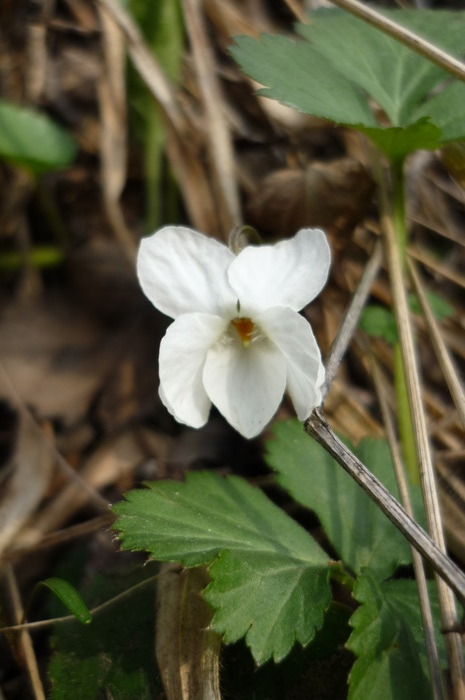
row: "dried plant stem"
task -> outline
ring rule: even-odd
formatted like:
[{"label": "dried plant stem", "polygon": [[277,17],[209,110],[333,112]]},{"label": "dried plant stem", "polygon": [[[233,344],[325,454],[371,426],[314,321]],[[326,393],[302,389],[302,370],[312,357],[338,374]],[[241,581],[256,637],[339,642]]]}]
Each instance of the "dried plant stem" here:
[{"label": "dried plant stem", "polygon": [[[404,280],[402,252],[399,243],[403,237],[397,236],[393,219],[385,206],[382,215],[382,225],[385,236],[387,258],[390,275],[404,369],[407,393],[414,432],[420,477],[428,526],[433,540],[444,553],[446,550],[436,482],[429,443],[425,415],[421,399],[422,391]],[[465,698],[465,677],[461,639],[459,634],[449,633],[446,638],[453,692],[455,698]],[[456,607],[452,592],[441,579],[437,578],[438,593],[441,611],[442,625],[444,629],[452,629],[457,623]]]},{"label": "dried plant stem", "polygon": [[235,174],[235,166],[231,135],[222,111],[223,100],[214,57],[210,48],[202,10],[200,0],[183,0],[184,13],[190,40],[206,117],[207,144],[215,182],[217,186],[218,208],[225,238],[233,227],[241,223],[240,205]]},{"label": "dried plant stem", "polygon": [[463,426],[465,429],[465,393],[457,372],[441,334],[425,293],[419,275],[413,262],[409,260],[409,271],[414,285],[415,291],[420,303],[428,329],[428,333],[442,371]]},{"label": "dried plant stem", "polygon": [[[430,673],[431,687],[434,700],[441,700],[444,696],[444,691],[433,620],[423,561],[421,556],[412,545],[411,548],[412,559],[419,599],[425,639],[425,643]],[[414,517],[400,452],[396,438],[392,416],[387,403],[385,382],[375,358],[371,355],[371,366],[373,378],[393,461],[401,502],[405,510],[410,517]]]},{"label": "dried plant stem", "polygon": [[335,339],[332,344],[326,359],[326,373],[325,382],[322,389],[322,401],[327,394],[336,374],[341,361],[353,336],[355,330],[359,321],[360,315],[364,307],[372,286],[373,282],[376,277],[380,267],[382,258],[382,247],[379,241],[377,242],[371,257],[365,269],[356,291],[346,312]]},{"label": "dried plant stem", "polygon": [[[40,676],[38,665],[29,631],[21,628],[18,632],[17,642],[19,647],[19,655],[22,659],[25,665],[31,688],[32,696],[35,700],[45,700],[46,697]],[[3,568],[4,578],[4,582],[6,591],[14,618],[14,622],[18,623],[22,618],[24,613],[18,585],[12,566],[8,564]]]},{"label": "dried plant stem", "polygon": [[380,508],[406,538],[426,560],[443,580],[447,582],[456,593],[459,599],[465,603],[465,576],[456,564],[443,552],[437,546],[423,529],[415,521],[410,518],[403,508],[384,486],[369,470],[347,447],[334,433],[317,409],[306,422],[305,427],[306,431],[319,442],[364,490],[367,494]]},{"label": "dried plant stem", "polygon": [[394,22],[375,10],[365,5],[357,0],[331,0],[332,3],[362,19],[430,60],[460,80],[465,81],[465,64],[426,40],[418,36],[409,30]]},{"label": "dried plant stem", "polygon": [[186,119],[178,104],[174,91],[162,68],[157,62],[147,47],[136,24],[122,5],[115,0],[93,0],[99,6],[103,6],[123,32],[126,38],[129,53],[133,62],[141,76],[161,106],[167,118],[177,133],[181,134],[185,132],[186,124]]}]

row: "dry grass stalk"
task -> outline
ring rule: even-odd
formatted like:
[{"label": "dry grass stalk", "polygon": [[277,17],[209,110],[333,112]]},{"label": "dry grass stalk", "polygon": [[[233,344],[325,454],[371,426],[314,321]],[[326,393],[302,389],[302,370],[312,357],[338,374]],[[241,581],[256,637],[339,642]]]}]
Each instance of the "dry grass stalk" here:
[{"label": "dry grass stalk", "polygon": [[[408,303],[401,261],[392,219],[385,210],[382,215],[382,223],[385,235],[387,257],[395,306],[395,311],[406,378],[407,390],[416,445],[418,464],[428,527],[432,537],[442,551],[446,552],[446,546],[439,503],[436,481],[430,448],[425,414],[422,401],[422,391]],[[461,636],[456,633],[448,633],[446,639],[446,646],[448,650],[452,688],[456,698],[465,698],[465,672]],[[437,576],[437,582],[443,628],[449,630],[454,628],[457,623],[457,612],[453,594],[449,587]]]},{"label": "dry grass stalk", "polygon": [[[419,600],[425,638],[425,643],[431,680],[431,687],[434,700],[440,700],[445,697],[438,651],[424,565],[421,556],[412,545],[411,552]],[[414,514],[412,509],[408,487],[398,443],[396,438],[394,424],[387,400],[388,386],[373,355],[370,352],[372,375],[380,407],[394,465],[401,503],[409,516],[413,518]]]}]

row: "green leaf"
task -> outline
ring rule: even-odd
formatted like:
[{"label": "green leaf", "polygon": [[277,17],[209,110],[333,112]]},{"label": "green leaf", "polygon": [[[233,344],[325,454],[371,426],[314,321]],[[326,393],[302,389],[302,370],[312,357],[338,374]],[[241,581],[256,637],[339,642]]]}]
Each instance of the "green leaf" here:
[{"label": "green leaf", "polygon": [[442,142],[457,140],[465,138],[465,86],[464,82],[454,81],[425,103],[416,111],[416,115],[420,117],[425,115],[441,128]]},{"label": "green leaf", "polygon": [[[422,56],[363,21],[345,12],[325,9],[310,13],[310,24],[297,24],[297,30],[307,41],[294,41],[280,36],[262,35],[259,40],[248,37],[238,37],[231,53],[246,73],[265,86],[259,93],[307,113],[358,129],[364,133],[393,161],[401,161],[411,152],[418,149],[436,149],[445,141],[463,136],[463,84],[455,83],[444,91],[446,96],[428,99],[433,88],[450,77],[446,72]],[[461,51],[465,32],[465,16],[458,12],[431,10],[392,10],[384,15],[456,55]],[[374,99],[388,118],[379,113],[377,121],[369,105],[369,99]]]},{"label": "green leaf", "polygon": [[75,143],[68,133],[45,115],[33,109],[18,106],[5,101],[0,101],[0,156],[13,163],[29,170],[34,174],[39,174],[47,171],[64,167],[70,164],[76,155],[76,147]]},{"label": "green leaf", "polygon": [[230,49],[232,55],[246,73],[267,87],[260,90],[259,94],[279,101],[304,113],[310,114],[336,122],[351,125],[361,124],[376,127],[376,122],[365,97],[335,68],[308,43],[293,41],[283,36],[261,35],[259,40],[244,36],[235,38],[235,46]]},{"label": "green leaf", "polygon": [[212,472],[188,474],[185,483],[164,481],[148,484],[148,489],[128,492],[126,501],[113,506],[117,517],[116,528],[120,533],[124,549],[147,549],[156,560],[179,561],[187,566],[213,563],[210,569],[212,579],[205,596],[216,610],[211,626],[229,641],[244,635],[257,663],[262,663],[272,656],[276,660],[283,658],[296,640],[304,644],[310,641],[323,620],[323,614],[331,599],[328,583],[328,556],[304,530],[266,497],[262,492],[238,477],[222,478]]},{"label": "green leaf", "polygon": [[[88,700],[99,700],[104,697],[120,700],[149,700],[160,696],[162,689],[155,663],[154,635],[155,613],[155,590],[152,582],[95,614],[92,624],[84,627],[75,623],[55,624],[51,642],[53,654],[49,670],[52,687],[50,700],[68,700],[72,698],[84,698]],[[131,571],[123,574],[120,569],[110,575],[95,574],[87,579],[83,592],[93,605],[101,603],[154,575],[154,567],[150,565],[143,567],[138,565],[136,572],[133,565]]]},{"label": "green leaf", "polygon": [[261,664],[272,657],[276,663],[285,658],[296,640],[304,645],[311,641],[316,631],[323,624],[323,612],[331,602],[327,584],[328,574],[327,566],[295,557],[289,554],[251,553],[238,555],[225,550],[210,567],[212,582],[206,589],[205,598],[216,611],[212,623],[213,629],[224,636],[225,642],[234,642],[244,636],[256,662]]},{"label": "green leaf", "polygon": [[359,325],[368,335],[375,337],[381,337],[388,343],[392,345],[398,341],[398,333],[396,321],[394,315],[390,310],[378,305],[369,305],[364,308],[361,315]]},{"label": "green leaf", "polygon": [[[432,312],[437,320],[441,321],[454,315],[455,311],[454,307],[445,299],[441,296],[431,291],[426,291],[427,299]],[[422,315],[422,309],[418,299],[415,294],[410,294],[408,297],[409,306],[412,312],[419,315]]]},{"label": "green leaf", "polygon": [[90,623],[92,619],[92,615],[82,597],[73,585],[64,579],[56,577],[52,577],[39,582],[35,588],[42,587],[48,588],[51,591],[59,598],[69,611],[80,622],[84,624]]},{"label": "green leaf", "polygon": [[349,700],[356,700],[362,697],[367,700],[410,700],[414,697],[425,699],[431,697],[430,685],[425,671],[424,642],[419,605],[414,603],[415,581],[396,581],[383,584],[378,583],[372,573],[367,570],[355,585],[353,595],[361,604],[349,621],[353,631],[346,645],[358,658],[349,675]]},{"label": "green leaf", "polygon": [[[335,10],[310,12],[310,24],[297,24],[298,32],[312,43],[315,50],[335,67],[349,81],[353,82],[374,98],[387,114],[393,126],[406,126],[412,123],[412,110],[440,80],[449,77],[445,71],[414,51],[362,20],[346,12]],[[462,51],[465,28],[463,13],[432,10],[393,10],[382,12],[386,17],[434,43],[442,48],[455,54]]]},{"label": "green leaf", "polygon": [[[330,541],[344,563],[357,573],[365,567],[370,567],[380,579],[389,576],[400,566],[410,562],[409,545],[395,527],[348,474],[342,469],[324,449],[307,435],[297,420],[280,422],[273,428],[274,438],[267,442],[266,462],[278,473],[277,479],[280,485],[290,493],[294,499],[317,514]],[[382,482],[397,499],[398,493],[389,448],[385,440],[364,439],[353,451],[361,460]],[[411,492],[418,508],[420,497],[418,489]]]},{"label": "green leaf", "polygon": [[406,127],[392,127],[382,128],[356,127],[358,131],[363,133],[387,156],[394,162],[400,162],[410,153],[418,149],[429,150],[433,150],[439,148],[443,142],[443,138],[441,130],[437,125],[429,122],[428,118],[424,118]]}]

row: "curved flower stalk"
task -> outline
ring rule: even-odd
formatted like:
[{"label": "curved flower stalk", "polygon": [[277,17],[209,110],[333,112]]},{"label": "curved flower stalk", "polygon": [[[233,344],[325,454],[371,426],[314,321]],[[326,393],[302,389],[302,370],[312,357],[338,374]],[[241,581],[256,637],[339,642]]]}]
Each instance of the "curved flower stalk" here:
[{"label": "curved flower stalk", "polygon": [[159,310],[174,319],[161,342],[159,359],[160,397],[167,408],[179,422],[198,428],[206,424],[212,402],[238,432],[248,438],[256,436],[272,418],[287,390],[300,420],[305,420],[321,401],[321,387],[325,378],[319,349],[310,325],[298,312],[320,293],[327,279],[330,262],[330,249],[325,235],[321,230],[302,229],[292,238],[273,245],[247,246],[236,256],[223,244],[188,228],[168,226],[141,241],[137,264],[139,280],[144,293]]}]

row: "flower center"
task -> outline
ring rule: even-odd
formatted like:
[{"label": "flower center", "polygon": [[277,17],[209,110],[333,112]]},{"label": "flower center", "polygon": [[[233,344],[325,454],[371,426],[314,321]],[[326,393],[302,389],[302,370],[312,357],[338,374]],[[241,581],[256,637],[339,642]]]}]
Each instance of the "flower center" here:
[{"label": "flower center", "polygon": [[231,323],[237,333],[243,344],[247,349],[256,335],[256,328],[253,322],[250,318],[246,317],[239,317],[232,320]]}]

